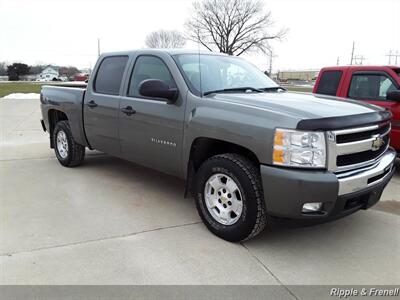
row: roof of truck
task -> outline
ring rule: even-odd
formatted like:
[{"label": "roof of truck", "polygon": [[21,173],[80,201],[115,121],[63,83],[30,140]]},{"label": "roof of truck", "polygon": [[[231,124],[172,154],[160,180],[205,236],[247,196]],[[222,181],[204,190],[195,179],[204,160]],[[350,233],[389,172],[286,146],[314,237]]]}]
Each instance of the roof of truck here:
[{"label": "roof of truck", "polygon": [[392,65],[393,66],[385,65],[381,66],[375,65],[353,65],[349,66],[334,66],[321,68],[324,70],[330,70],[328,69],[335,70],[354,69],[377,70],[387,68],[393,69],[395,70],[400,69],[400,67]]},{"label": "roof of truck", "polygon": [[195,54],[208,55],[206,54],[219,55],[225,56],[228,54],[223,53],[207,51],[207,50],[184,49],[162,49],[148,48],[144,48],[142,49],[123,51],[113,52],[103,53],[102,56],[119,55],[127,55],[144,52],[161,53],[167,53],[171,55],[186,54]]}]

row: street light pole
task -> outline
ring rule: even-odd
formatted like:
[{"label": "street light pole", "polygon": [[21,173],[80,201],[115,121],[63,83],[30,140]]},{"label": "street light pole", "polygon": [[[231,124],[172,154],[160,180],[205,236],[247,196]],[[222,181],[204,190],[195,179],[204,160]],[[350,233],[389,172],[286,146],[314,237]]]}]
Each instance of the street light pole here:
[{"label": "street light pole", "polygon": [[98,53],[98,57],[99,57],[101,52],[100,51],[100,38],[97,38]]}]

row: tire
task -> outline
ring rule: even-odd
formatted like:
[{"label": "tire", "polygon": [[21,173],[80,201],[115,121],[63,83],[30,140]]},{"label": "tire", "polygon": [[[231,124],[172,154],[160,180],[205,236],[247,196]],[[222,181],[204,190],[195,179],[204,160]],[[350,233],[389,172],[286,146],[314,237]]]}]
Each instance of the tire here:
[{"label": "tire", "polygon": [[[252,238],[262,232],[266,225],[266,215],[265,202],[258,168],[249,160],[244,157],[237,154],[220,154],[212,157],[206,160],[200,167],[196,174],[195,193],[195,200],[198,212],[202,220],[211,232],[223,239],[232,242],[238,242]],[[232,215],[233,208],[242,206],[241,210],[237,208]],[[229,210],[231,209],[230,213],[222,213]],[[213,200],[206,201],[206,197]],[[232,179],[235,185],[232,185]],[[210,206],[216,206],[211,209]],[[222,187],[226,186],[226,190]],[[221,217],[225,215],[225,219]]]},{"label": "tire", "polygon": [[80,165],[84,159],[85,153],[85,147],[79,144],[77,144],[73,138],[70,127],[68,121],[61,121],[56,124],[53,134],[53,143],[56,156],[58,160],[63,166],[68,167],[74,167]]}]

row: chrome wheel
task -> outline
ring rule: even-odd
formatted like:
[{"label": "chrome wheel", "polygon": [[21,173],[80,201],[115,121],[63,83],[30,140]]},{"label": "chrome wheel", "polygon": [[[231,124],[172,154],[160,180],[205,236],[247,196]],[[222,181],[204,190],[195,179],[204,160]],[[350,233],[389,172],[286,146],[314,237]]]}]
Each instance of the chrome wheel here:
[{"label": "chrome wheel", "polygon": [[67,158],[68,154],[68,142],[67,137],[64,131],[60,130],[57,134],[57,139],[56,137],[57,145],[57,150],[59,154],[63,159]]},{"label": "chrome wheel", "polygon": [[207,208],[213,218],[218,222],[224,225],[232,225],[238,221],[242,213],[243,207],[242,196],[238,186],[232,178],[224,174],[219,173],[211,176],[207,181],[205,185],[204,195]]}]

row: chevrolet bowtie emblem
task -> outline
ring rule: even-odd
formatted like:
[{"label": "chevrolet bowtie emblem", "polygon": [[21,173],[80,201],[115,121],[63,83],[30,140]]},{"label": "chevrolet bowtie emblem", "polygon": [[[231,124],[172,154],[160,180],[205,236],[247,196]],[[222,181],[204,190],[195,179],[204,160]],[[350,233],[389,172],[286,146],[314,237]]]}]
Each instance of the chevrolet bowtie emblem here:
[{"label": "chevrolet bowtie emblem", "polygon": [[380,149],[385,143],[385,142],[379,135],[378,138],[377,136],[373,142],[372,141],[372,145],[371,149],[372,151],[376,151]]}]

